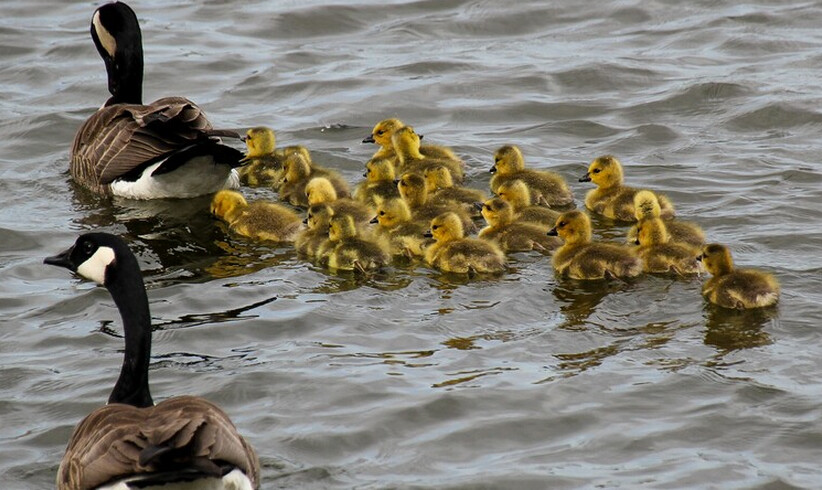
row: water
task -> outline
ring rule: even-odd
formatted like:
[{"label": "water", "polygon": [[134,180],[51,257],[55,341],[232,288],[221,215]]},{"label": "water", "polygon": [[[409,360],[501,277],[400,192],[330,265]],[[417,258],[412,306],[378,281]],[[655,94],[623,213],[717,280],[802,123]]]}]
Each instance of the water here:
[{"label": "water", "polygon": [[[184,94],[204,107],[215,126],[241,129],[263,123],[277,129],[279,144],[306,144],[319,162],[339,169],[354,184],[374,146],[359,143],[377,121],[394,115],[415,126],[430,142],[450,144],[467,162],[470,186],[486,188],[492,152],[504,143],[517,143],[532,166],[555,169],[569,180],[580,204],[589,186],[576,181],[592,157],[611,152],[623,159],[628,183],[665,191],[683,217],[701,223],[711,240],[729,244],[738,264],[766,268],[783,282],[782,301],[772,310],[729,314],[703,304],[699,281],[649,277],[631,284],[558,282],[546,257],[528,254],[512,256],[513,272],[498,278],[467,282],[420,267],[395,267],[366,280],[328,273],[297,258],[289,248],[252,244],[233,236],[207,216],[208,199],[147,203],[97,198],[74,186],[67,175],[69,144],[78,125],[107,98],[104,68],[88,36],[93,3],[4,2],[0,10],[0,160],[0,311],[0,470],[5,488],[49,488],[74,424],[107,399],[121,361],[122,335],[118,313],[106,291],[42,264],[42,258],[64,249],[85,229],[121,234],[135,250],[145,274],[155,327],[151,379],[155,400],[182,393],[199,394],[222,405],[261,455],[264,488],[812,488],[822,486],[822,405],[819,264],[822,247],[818,134],[822,128],[821,5],[811,2],[553,2],[430,1],[404,2],[142,2],[133,4],[143,26],[146,61],[145,99]],[[626,228],[595,219],[597,236],[618,240]],[[271,197],[263,190],[251,190],[251,197]]]}]

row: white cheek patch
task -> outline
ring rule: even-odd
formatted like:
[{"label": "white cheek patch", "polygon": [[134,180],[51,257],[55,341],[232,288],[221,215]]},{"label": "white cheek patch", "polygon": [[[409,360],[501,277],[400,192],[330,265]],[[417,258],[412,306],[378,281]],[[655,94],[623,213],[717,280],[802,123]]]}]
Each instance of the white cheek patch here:
[{"label": "white cheek patch", "polygon": [[115,257],[115,253],[113,249],[109,247],[99,247],[94,254],[81,264],[77,269],[78,274],[101,285],[105,283],[105,273],[107,266],[113,262]]},{"label": "white cheek patch", "polygon": [[110,57],[114,58],[117,46],[116,41],[106,28],[101,25],[99,17],[100,15],[98,10],[93,17],[92,22],[98,38],[101,44]]}]

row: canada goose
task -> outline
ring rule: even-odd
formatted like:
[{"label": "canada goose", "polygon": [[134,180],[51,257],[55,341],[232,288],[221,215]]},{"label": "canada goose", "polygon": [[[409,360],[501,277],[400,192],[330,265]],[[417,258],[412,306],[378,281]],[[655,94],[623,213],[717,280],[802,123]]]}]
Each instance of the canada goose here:
[{"label": "canada goose", "polygon": [[639,222],[637,229],[637,237],[635,242],[638,246],[636,253],[642,259],[644,266],[644,271],[648,273],[667,273],[672,272],[680,275],[695,274],[699,273],[699,265],[697,259],[699,253],[698,249],[686,244],[672,241],[665,222],[660,218],[646,218]]},{"label": "canada goose", "polygon": [[437,204],[429,202],[424,178],[419,173],[411,172],[405,172],[397,182],[397,185],[401,198],[405,201],[412,213],[412,219],[417,222],[429,224],[432,219],[446,212],[450,211],[456,213],[461,220],[464,233],[470,234],[476,232],[476,226],[473,221],[471,216],[462,205]]},{"label": "canada goose", "polygon": [[292,210],[277,203],[260,201],[248,203],[240,192],[229,190],[221,190],[214,195],[210,208],[211,214],[227,223],[231,231],[253,239],[280,242],[292,242],[302,227],[302,219]]},{"label": "canada goose", "polygon": [[[586,207],[593,212],[614,220],[630,222],[636,221],[636,212],[634,206],[634,197],[638,190],[634,188],[623,185],[623,168],[618,159],[612,155],[606,155],[594,159],[589,166],[587,172],[578,181],[583,182],[592,182],[598,186],[587,193],[585,200]],[[673,204],[663,195],[657,194],[660,210],[660,217],[664,219],[672,219],[674,215]]]},{"label": "canada goose", "polygon": [[371,222],[379,224],[377,234],[385,237],[388,241],[392,255],[423,256],[424,250],[429,241],[423,237],[429,226],[421,223],[412,221],[410,210],[404,200],[400,198],[385,199],[378,205],[376,216]]},{"label": "canada goose", "polygon": [[307,207],[308,203],[305,187],[310,180],[315,177],[326,177],[332,184],[338,198],[347,198],[350,194],[348,184],[336,171],[324,168],[312,163],[310,156],[306,150],[305,152],[298,152],[288,155],[284,163],[284,171],[282,183],[279,190],[280,194],[280,199],[296,206]]},{"label": "canada goose", "polygon": [[350,198],[338,198],[335,190],[330,180],[324,177],[314,177],[305,186],[306,199],[309,206],[316,204],[327,203],[333,210],[335,216],[342,215],[348,215],[352,216],[357,224],[364,224],[370,221],[373,215],[373,211],[363,204]]},{"label": "canada goose", "polygon": [[480,190],[464,187],[459,187],[455,186],[450,172],[445,166],[433,166],[424,170],[423,175],[427,192],[429,197],[429,201],[436,204],[460,204],[465,205],[467,210],[474,213],[474,203],[487,200],[485,193]]},{"label": "canada goose", "polygon": [[285,147],[280,149],[276,149],[276,135],[271,128],[260,126],[248,129],[243,140],[246,144],[247,150],[245,157],[242,161],[244,165],[238,169],[241,184],[254,187],[261,186],[269,186],[277,190],[282,180],[284,159],[289,155],[295,152],[308,152],[305,148],[298,145]]},{"label": "canada goose", "polygon": [[75,427],[59,469],[56,482],[58,490],[157,488],[173,488],[164,484],[188,482],[187,488],[250,489],[259,487],[259,462],[255,452],[220,408],[203,398],[192,396],[177,396],[154,404],[149,388],[148,375],[151,345],[151,327],[149,306],[139,266],[134,255],[120,238],[104,233],[89,233],[80,236],[72,247],[58,255],[46,258],[44,263],[66,268],[107,288],[120,312],[124,326],[125,352],[120,374],[106,406],[94,410]]},{"label": "canada goose", "polygon": [[641,274],[643,268],[642,261],[631,253],[628,248],[614,244],[591,242],[592,235],[590,219],[586,214],[580,211],[569,211],[559,216],[553,229],[547,233],[551,236],[559,236],[565,243],[553,253],[552,264],[556,273],[575,279],[587,280],[591,279],[635,277]]},{"label": "canada goose", "polygon": [[504,182],[497,187],[496,195],[511,205],[515,214],[515,221],[520,222],[531,223],[548,228],[552,227],[560,213],[543,205],[531,205],[532,201],[530,191],[527,186],[522,180],[517,179]]},{"label": "canada goose", "polygon": [[465,238],[460,218],[454,212],[447,212],[431,220],[430,231],[425,235],[434,238],[435,242],[426,248],[425,259],[428,264],[443,271],[462,274],[471,273],[499,273],[504,271],[506,266],[504,254],[497,245],[491,242],[475,238]]},{"label": "canada goose", "polygon": [[702,254],[698,258],[712,277],[703,285],[702,294],[710,302],[722,307],[736,309],[747,309],[771,306],[777,303],[779,296],[779,282],[770,274],[753,269],[735,269],[729,248],[715,243],[706,245],[702,250]]},{"label": "canada goose", "polygon": [[392,137],[392,142],[399,162],[398,169],[404,172],[411,171],[422,172],[429,168],[437,166],[445,166],[451,173],[453,182],[461,183],[464,177],[462,161],[457,159],[437,158],[428,157],[420,152],[420,138],[416,133],[413,128],[409,126],[405,126],[396,130]]},{"label": "canada goose", "polygon": [[297,252],[310,258],[315,258],[320,248],[328,239],[328,232],[331,218],[333,215],[333,209],[326,203],[309,206],[307,213],[307,218],[302,222],[308,226],[297,235],[295,242],[295,247]]},{"label": "canada goose", "polygon": [[493,198],[477,205],[489,226],[480,230],[478,237],[486,240],[495,241],[505,253],[536,250],[542,252],[549,252],[559,247],[562,241],[555,237],[547,236],[547,227],[543,227],[530,223],[518,223],[514,221],[514,214],[511,205],[500,198]]},{"label": "canada goose", "polygon": [[394,181],[396,178],[394,165],[388,158],[370,159],[366,164],[366,170],[364,174],[365,180],[358,184],[353,194],[355,199],[372,208],[376,208],[378,204],[384,200],[399,197],[399,191]]},{"label": "canada goose", "polygon": [[[629,244],[636,242],[638,227],[646,220],[656,218],[660,218],[662,213],[656,194],[648,190],[639,190],[634,197],[634,204],[635,216],[638,222],[630,228],[627,234]],[[681,243],[700,248],[704,245],[705,241],[704,231],[697,224],[671,219],[665,222],[665,226],[671,242],[677,243]]]},{"label": "canada goose", "polygon": [[240,137],[236,132],[214,130],[202,110],[190,100],[180,97],[166,97],[145,105],[142,101],[143,55],[140,25],[133,10],[121,1],[100,6],[92,16],[91,36],[106,65],[110,97],[105,104],[85,121],[76,133],[70,153],[70,172],[73,179],[94,192],[135,199],[186,198],[215,192],[224,188],[238,188],[239,178],[235,170],[243,156],[240,151],[222,144],[218,136]]},{"label": "canada goose", "polygon": [[[392,137],[396,130],[405,126],[403,122],[395,118],[390,118],[379,122],[375,126],[371,134],[362,140],[363,143],[374,143],[378,144],[382,147],[373,155],[372,159],[385,158],[390,160],[394,163],[397,163],[397,156],[393,146]],[[426,157],[431,158],[439,158],[451,160],[460,161],[453,151],[446,147],[442,146],[425,144],[420,146],[420,153]]]},{"label": "canada goose", "polygon": [[534,200],[533,204],[544,204],[552,207],[573,205],[573,194],[564,179],[559,175],[553,172],[530,169],[526,169],[524,158],[520,149],[515,145],[505,145],[496,150],[494,157],[494,164],[490,170],[493,175],[490,181],[490,189],[495,194],[499,186],[507,181],[520,180],[524,182],[529,189]]},{"label": "canada goose", "polygon": [[330,218],[328,241],[320,247],[318,253],[319,259],[332,269],[345,270],[355,270],[359,272],[366,272],[372,269],[377,269],[390,262],[390,256],[385,245],[382,241],[371,241],[358,236],[357,228],[351,215],[335,215]]}]

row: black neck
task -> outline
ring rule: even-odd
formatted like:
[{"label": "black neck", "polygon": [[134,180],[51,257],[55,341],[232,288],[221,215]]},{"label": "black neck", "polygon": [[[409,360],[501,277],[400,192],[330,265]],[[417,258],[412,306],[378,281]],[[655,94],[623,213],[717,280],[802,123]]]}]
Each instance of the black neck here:
[{"label": "black neck", "polygon": [[153,406],[148,381],[148,372],[151,344],[151,323],[148,301],[138,263],[133,255],[128,254],[124,257],[118,256],[117,262],[109,266],[106,271],[106,286],[115,302],[123,320],[125,343],[125,354],[119,377],[109,398],[109,403],[123,403],[139,407]]},{"label": "black neck", "polygon": [[100,55],[104,60],[108,76],[108,89],[112,96],[106,101],[106,106],[119,103],[136,104],[142,104],[143,60],[143,54],[141,30],[136,15],[131,8],[122,3],[113,3],[101,7],[98,11],[100,25],[115,40],[114,53],[108,52],[99,38],[93,22],[91,28],[91,36]]}]

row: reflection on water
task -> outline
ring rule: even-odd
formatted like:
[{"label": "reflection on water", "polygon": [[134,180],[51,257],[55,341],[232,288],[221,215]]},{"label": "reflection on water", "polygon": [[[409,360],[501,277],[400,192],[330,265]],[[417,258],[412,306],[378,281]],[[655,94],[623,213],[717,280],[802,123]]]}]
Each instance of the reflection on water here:
[{"label": "reflection on water", "polygon": [[706,322],[704,337],[704,344],[715,347],[722,354],[741,349],[765,346],[773,342],[770,335],[763,329],[777,321],[779,314],[778,306],[748,310],[736,310],[723,308],[706,302],[705,309]]},{"label": "reflection on water", "polygon": [[560,306],[564,319],[559,328],[571,330],[585,330],[587,320],[596,309],[604,297],[611,293],[627,288],[626,283],[618,280],[604,280],[588,281],[568,279],[564,279],[552,289],[552,293]]}]

